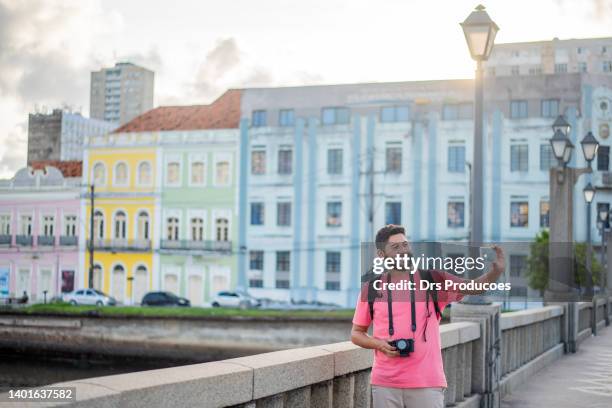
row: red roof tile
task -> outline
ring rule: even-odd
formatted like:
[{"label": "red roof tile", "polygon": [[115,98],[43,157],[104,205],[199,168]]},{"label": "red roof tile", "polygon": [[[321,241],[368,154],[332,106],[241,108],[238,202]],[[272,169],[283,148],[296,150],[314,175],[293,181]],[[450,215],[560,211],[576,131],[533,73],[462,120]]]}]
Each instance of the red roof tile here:
[{"label": "red roof tile", "polygon": [[46,160],[43,161],[34,161],[30,163],[30,167],[36,170],[43,169],[47,166],[54,167],[61,171],[64,177],[82,177],[82,161],[66,161]]},{"label": "red roof tile", "polygon": [[135,118],[131,121],[116,129],[113,133],[139,132],[173,130],[219,129],[238,128],[240,119],[240,110],[241,90],[233,89],[227,91],[213,102],[208,105],[176,106],[164,106],[153,109]]}]

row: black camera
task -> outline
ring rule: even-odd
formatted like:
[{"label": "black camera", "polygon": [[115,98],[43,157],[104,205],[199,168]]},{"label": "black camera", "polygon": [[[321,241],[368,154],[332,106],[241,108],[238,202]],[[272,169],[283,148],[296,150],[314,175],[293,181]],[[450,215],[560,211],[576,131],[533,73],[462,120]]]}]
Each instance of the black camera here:
[{"label": "black camera", "polygon": [[400,357],[408,357],[412,351],[414,353],[414,339],[396,339],[387,343],[396,348],[399,352]]}]

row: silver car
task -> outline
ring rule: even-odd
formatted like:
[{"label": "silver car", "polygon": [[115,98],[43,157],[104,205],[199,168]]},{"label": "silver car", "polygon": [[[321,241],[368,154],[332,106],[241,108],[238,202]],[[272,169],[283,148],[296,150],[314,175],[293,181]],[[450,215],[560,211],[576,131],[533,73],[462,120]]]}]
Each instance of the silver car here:
[{"label": "silver car", "polygon": [[112,297],[98,290],[94,289],[78,289],[63,295],[63,301],[69,303],[73,305],[85,305],[108,306],[112,306],[117,304],[116,300]]}]

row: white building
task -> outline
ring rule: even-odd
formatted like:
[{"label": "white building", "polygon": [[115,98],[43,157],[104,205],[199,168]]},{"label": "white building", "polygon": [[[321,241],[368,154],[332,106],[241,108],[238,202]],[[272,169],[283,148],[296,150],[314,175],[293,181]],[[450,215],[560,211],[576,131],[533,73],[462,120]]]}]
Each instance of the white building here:
[{"label": "white building", "polygon": [[[289,300],[315,300],[351,306],[357,300],[361,269],[359,250],[361,243],[370,241],[378,228],[390,222],[405,225],[410,241],[466,241],[469,234],[469,164],[472,160],[473,119],[472,114],[473,85],[471,80],[432,81],[250,89],[243,91],[241,128],[243,167],[241,173],[239,215],[247,223],[239,233],[239,247],[245,250],[238,267],[238,284],[257,296]],[[491,242],[514,242],[508,261],[507,277],[515,285],[514,297],[527,295],[523,273],[530,243],[541,229],[548,226],[549,166],[556,164],[550,149],[551,126],[557,114],[565,114],[572,126],[571,137],[576,147],[586,132],[591,129],[602,145],[592,179],[599,190],[594,201],[603,205],[611,200],[603,190],[608,179],[609,127],[612,122],[612,75],[563,74],[487,78],[485,85],[485,120],[484,239]],[[585,209],[582,189],[588,177],[581,178],[575,190],[575,240],[585,240]],[[572,165],[585,165],[579,146],[573,154]],[[594,222],[592,236],[598,237]]]}]

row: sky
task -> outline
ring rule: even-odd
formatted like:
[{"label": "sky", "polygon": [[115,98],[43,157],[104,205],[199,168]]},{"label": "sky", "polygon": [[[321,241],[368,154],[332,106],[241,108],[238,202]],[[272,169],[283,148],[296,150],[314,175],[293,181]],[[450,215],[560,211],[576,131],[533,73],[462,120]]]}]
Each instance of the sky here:
[{"label": "sky", "polygon": [[[130,61],[155,71],[155,106],[210,103],[228,88],[461,78],[472,78],[474,69],[459,25],[479,2],[459,0],[225,0],[175,0],[171,2],[154,0],[0,0],[0,179],[9,177],[26,164],[28,113],[67,106],[89,116],[89,73],[120,61]],[[500,27],[496,43],[612,36],[612,0],[496,0],[484,2],[491,17]]]}]

